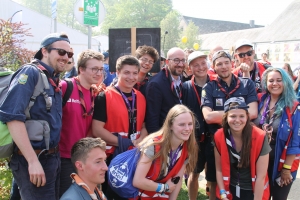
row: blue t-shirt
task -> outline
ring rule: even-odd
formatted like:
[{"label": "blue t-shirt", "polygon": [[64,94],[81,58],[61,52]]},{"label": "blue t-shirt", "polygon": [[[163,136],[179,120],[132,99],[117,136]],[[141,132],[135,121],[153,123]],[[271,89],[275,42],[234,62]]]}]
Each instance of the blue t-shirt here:
[{"label": "blue t-shirt", "polygon": [[[202,90],[201,100],[202,102],[202,107],[205,106],[209,107],[214,111],[223,111],[224,109],[224,104],[227,99],[225,93],[221,91],[217,83],[217,81],[213,80],[215,81],[211,81],[205,85],[204,86]],[[253,102],[257,102],[258,100],[256,91],[255,86],[253,82],[251,79],[238,77],[239,81],[240,79],[240,85],[235,92],[232,93],[229,98],[234,97],[243,97],[247,105]],[[232,77],[231,84],[228,86],[226,82],[225,82],[220,78],[218,77],[220,84],[226,91],[228,93],[233,90],[236,86],[238,81],[236,77],[233,74]],[[209,133],[214,134],[218,128],[221,128],[221,126],[217,124],[208,124]]]},{"label": "blue t-shirt", "polygon": [[116,73],[111,74],[109,70],[109,65],[105,63],[104,64],[104,68],[106,75],[106,77],[104,81],[103,81],[106,86],[109,86],[113,80],[116,76]]},{"label": "blue t-shirt", "polygon": [[[16,120],[19,121],[25,122],[26,118],[25,112],[24,112],[28,105],[33,92],[38,80],[40,72],[34,66],[30,65],[25,65],[16,72],[14,77],[9,88],[7,95],[0,108],[0,121],[4,122],[4,123]],[[30,111],[31,119],[36,120],[44,120],[48,122],[50,127],[50,142],[49,147],[53,148],[57,146],[60,138],[60,132],[62,121],[62,96],[61,91],[56,92],[53,86],[49,83],[50,88],[44,90],[47,94],[49,99],[51,97],[52,105],[49,112],[47,111],[46,104],[44,97],[42,94],[37,97],[33,106]],[[48,70],[50,78],[54,80],[54,82],[59,78],[59,74],[54,75],[54,69],[51,67],[40,61],[39,62],[42,66]],[[41,141],[30,141],[34,149],[44,149],[46,148],[44,139]]]}]

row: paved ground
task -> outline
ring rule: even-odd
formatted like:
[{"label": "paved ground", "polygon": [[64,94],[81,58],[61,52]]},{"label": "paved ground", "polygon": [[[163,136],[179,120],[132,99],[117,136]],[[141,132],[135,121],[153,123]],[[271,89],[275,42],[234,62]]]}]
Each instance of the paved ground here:
[{"label": "paved ground", "polygon": [[[294,181],[290,192],[288,198],[288,200],[299,200],[300,198],[300,168],[299,168],[296,180]],[[206,173],[202,172],[199,177],[199,187],[203,188],[205,191],[206,185],[205,174]]]}]

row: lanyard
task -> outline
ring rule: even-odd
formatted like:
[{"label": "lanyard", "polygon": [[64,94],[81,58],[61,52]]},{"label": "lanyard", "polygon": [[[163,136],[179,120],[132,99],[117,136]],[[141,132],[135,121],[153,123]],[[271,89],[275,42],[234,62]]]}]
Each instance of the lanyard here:
[{"label": "lanyard", "polygon": [[201,104],[201,103],[200,99],[199,94],[195,86],[195,82],[194,81],[195,77],[193,76],[192,75],[191,82],[191,83],[196,95],[198,103],[199,103],[200,106]]},{"label": "lanyard", "polygon": [[[80,81],[78,77],[79,76],[75,77],[74,78],[75,82],[76,82],[79,93],[80,101],[82,107],[84,112],[83,117],[85,117],[93,114],[94,108],[94,104],[95,96],[92,94],[90,95],[92,96],[91,101],[91,108],[89,112],[87,112],[86,103],[85,105],[84,97],[81,86]],[[94,93],[92,91],[94,90],[90,89],[91,93]]]},{"label": "lanyard", "polygon": [[239,78],[233,74],[232,73],[233,78],[236,78],[237,82],[237,83],[234,89],[232,90],[228,93],[227,92],[222,86],[220,83],[219,78],[216,79],[217,84],[220,90],[226,95],[226,99],[228,99],[232,93],[233,94],[239,87],[240,86],[240,82],[241,82]]},{"label": "lanyard", "polygon": [[131,124],[132,122],[133,129],[132,127],[133,133],[135,132],[135,128],[136,120],[134,120],[134,112],[135,108],[134,110],[135,100],[135,94],[133,90],[131,91],[132,99],[131,106],[129,100],[120,89],[116,84],[115,87],[118,90],[125,102],[129,113],[129,119]]},{"label": "lanyard", "polygon": [[182,144],[180,145],[179,145],[177,149],[176,149],[174,153],[173,154],[171,150],[169,153],[170,163],[168,170],[170,172],[172,168],[173,168],[175,164],[179,153],[182,148],[183,144]]},{"label": "lanyard", "polygon": [[178,98],[179,98],[180,103],[181,102],[182,94],[182,83],[180,83],[179,87],[180,91],[178,93],[176,90],[174,86],[174,81],[173,81],[171,76],[169,76],[169,72],[167,68],[165,67],[161,70],[166,72],[165,73],[165,74],[168,79],[169,79],[171,86],[171,90],[174,95]]}]

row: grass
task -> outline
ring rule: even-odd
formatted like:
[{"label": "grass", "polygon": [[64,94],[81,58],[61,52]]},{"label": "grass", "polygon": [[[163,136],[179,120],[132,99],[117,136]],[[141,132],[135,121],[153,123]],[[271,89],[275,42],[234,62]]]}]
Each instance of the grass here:
[{"label": "grass", "polygon": [[[182,185],[182,187],[177,198],[177,200],[186,200],[190,199],[188,197],[188,191],[186,186],[184,182]],[[208,199],[208,196],[206,196],[206,193],[204,189],[200,188],[199,187],[198,192],[197,200],[204,200]]]}]

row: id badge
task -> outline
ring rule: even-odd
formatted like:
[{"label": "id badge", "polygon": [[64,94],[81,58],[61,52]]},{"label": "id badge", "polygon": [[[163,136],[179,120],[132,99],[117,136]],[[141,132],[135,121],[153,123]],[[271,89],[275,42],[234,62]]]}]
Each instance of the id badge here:
[{"label": "id badge", "polygon": [[239,199],[240,197],[240,189],[239,185],[236,185],[236,195]]}]

